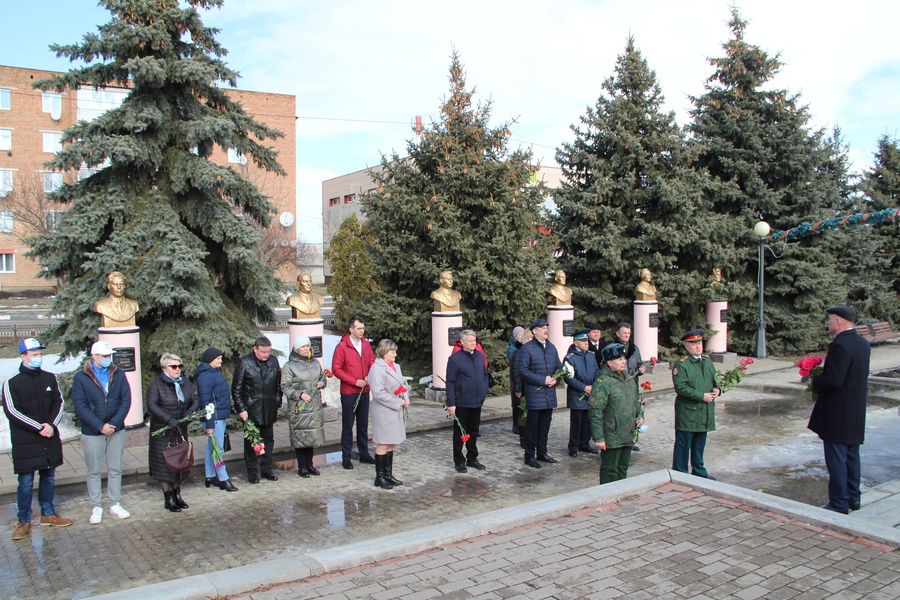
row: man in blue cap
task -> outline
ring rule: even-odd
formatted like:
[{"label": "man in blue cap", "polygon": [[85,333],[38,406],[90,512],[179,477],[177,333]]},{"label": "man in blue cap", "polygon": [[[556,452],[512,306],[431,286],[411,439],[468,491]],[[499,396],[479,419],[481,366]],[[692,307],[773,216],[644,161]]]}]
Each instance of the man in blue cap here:
[{"label": "man in blue cap", "polygon": [[524,463],[530,467],[541,468],[540,462],[559,463],[547,453],[547,444],[553,409],[557,407],[556,391],[557,379],[553,377],[562,366],[557,349],[548,339],[549,334],[547,320],[538,319],[529,326],[534,335],[533,339],[522,346],[519,352],[519,373],[523,381],[527,409]]},{"label": "man in blue cap", "polygon": [[599,373],[596,359],[594,354],[588,350],[590,329],[582,328],[574,333],[573,347],[564,362],[571,366],[574,371],[574,375],[565,378],[567,386],[567,406],[570,412],[570,426],[568,448],[568,455],[576,458],[579,450],[592,454],[598,454],[599,450],[591,443],[591,425],[588,416],[588,401],[594,383]]},{"label": "man in blue cap", "polygon": [[10,434],[14,472],[18,475],[17,506],[18,524],[12,535],[13,540],[23,540],[31,530],[34,472],[38,471],[40,475],[38,491],[42,525],[65,527],[71,525],[72,521],[57,514],[54,506],[55,468],[63,465],[63,450],[57,426],[62,416],[63,402],[56,376],[41,369],[43,344],[33,338],[27,338],[19,344],[21,362],[18,373],[3,383],[3,407],[10,424]]},{"label": "man in blue cap", "polygon": [[676,393],[675,408],[675,442],[673,454],[673,469],[687,474],[689,460],[692,474],[700,477],[716,480],[706,471],[703,458],[707,437],[707,432],[715,430],[715,399],[721,394],[715,383],[716,370],[711,360],[703,355],[703,333],[700,328],[685,333],[681,338],[688,354],[677,362],[672,371],[673,382]]}]

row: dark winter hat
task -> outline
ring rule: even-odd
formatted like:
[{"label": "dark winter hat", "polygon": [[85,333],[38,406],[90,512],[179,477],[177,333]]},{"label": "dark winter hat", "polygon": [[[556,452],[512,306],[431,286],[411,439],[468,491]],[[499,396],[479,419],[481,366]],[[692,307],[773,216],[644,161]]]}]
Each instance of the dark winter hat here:
[{"label": "dark winter hat", "polygon": [[586,327],[589,331],[596,330],[602,331],[602,329],[601,325],[597,322],[590,322],[592,323],[588,323]]},{"label": "dark winter hat", "polygon": [[703,341],[703,333],[702,329],[695,329],[690,331],[689,331],[682,336],[681,340],[686,342]]},{"label": "dark winter hat", "polygon": [[834,314],[852,323],[855,323],[857,316],[857,312],[852,306],[840,305],[826,309],[826,314]]},{"label": "dark winter hat", "polygon": [[214,361],[217,357],[223,356],[223,351],[219,350],[220,349],[214,347],[210,347],[203,352],[201,356],[200,362],[209,364]]},{"label": "dark winter hat", "polygon": [[548,322],[544,319],[536,319],[531,325],[529,329],[532,330],[543,327],[548,326]]},{"label": "dark winter hat", "polygon": [[574,334],[574,340],[587,340],[590,332],[590,328],[583,328],[578,330]]},{"label": "dark winter hat", "polygon": [[601,351],[601,356],[603,361],[609,361],[621,358],[625,358],[626,355],[625,346],[619,343],[611,343],[603,348]]}]

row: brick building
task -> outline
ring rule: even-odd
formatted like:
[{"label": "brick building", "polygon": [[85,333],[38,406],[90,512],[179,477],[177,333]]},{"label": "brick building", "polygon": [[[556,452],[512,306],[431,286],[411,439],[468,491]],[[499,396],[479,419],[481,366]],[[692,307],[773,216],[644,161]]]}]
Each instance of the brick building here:
[{"label": "brick building", "polygon": [[[50,171],[43,164],[61,149],[62,132],[79,120],[89,120],[121,104],[129,91],[119,88],[83,88],[58,94],[32,89],[32,83],[61,73],[0,65],[0,292],[22,292],[27,290],[53,292],[57,282],[39,277],[40,265],[24,256],[28,249],[24,239],[45,229],[53,229],[64,207],[46,200],[45,193],[90,174],[88,170],[63,173]],[[278,151],[278,160],[288,175],[282,176],[262,172],[239,155],[226,149],[213,153],[212,160],[238,170],[264,193],[277,208],[277,215],[263,237],[260,258],[276,261],[288,255],[296,245],[296,160],[295,97],[290,95],[234,90],[226,90],[233,99],[240,103],[251,117],[286,134],[283,138],[266,141]],[[279,274],[285,282],[296,279],[296,261],[288,261],[280,268]]]}]

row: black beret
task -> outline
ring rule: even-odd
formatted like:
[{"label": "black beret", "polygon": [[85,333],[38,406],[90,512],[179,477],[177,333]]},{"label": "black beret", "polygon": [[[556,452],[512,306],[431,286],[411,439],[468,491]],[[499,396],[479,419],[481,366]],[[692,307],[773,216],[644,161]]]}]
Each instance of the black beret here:
[{"label": "black beret", "polygon": [[587,330],[602,330],[602,329],[601,325],[597,322],[591,322],[586,325]]},{"label": "black beret", "polygon": [[840,305],[826,309],[826,314],[834,314],[854,324],[858,316],[856,310],[852,307],[844,305]]}]

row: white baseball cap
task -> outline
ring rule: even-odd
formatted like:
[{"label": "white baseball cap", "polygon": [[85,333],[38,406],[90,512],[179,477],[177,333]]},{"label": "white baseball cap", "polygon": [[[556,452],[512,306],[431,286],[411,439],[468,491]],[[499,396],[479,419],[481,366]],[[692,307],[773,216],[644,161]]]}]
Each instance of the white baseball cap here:
[{"label": "white baseball cap", "polygon": [[109,343],[105,341],[98,341],[92,345],[91,350],[91,355],[104,355],[102,356],[112,355],[114,352]]}]

